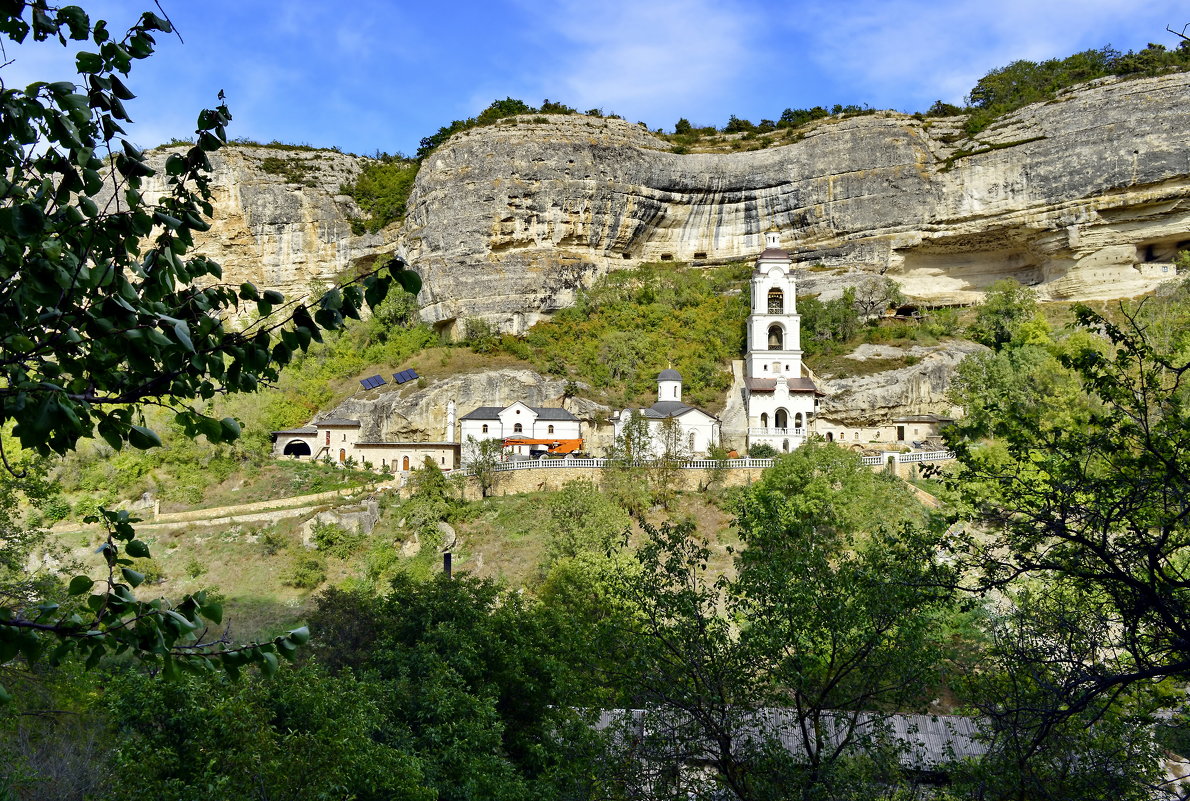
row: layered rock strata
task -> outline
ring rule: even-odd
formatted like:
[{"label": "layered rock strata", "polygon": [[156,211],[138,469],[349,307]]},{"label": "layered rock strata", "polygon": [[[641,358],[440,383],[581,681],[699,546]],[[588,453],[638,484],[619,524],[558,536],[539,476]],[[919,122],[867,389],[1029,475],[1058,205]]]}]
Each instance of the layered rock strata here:
[{"label": "layered rock strata", "polygon": [[798,262],[887,274],[902,283],[907,294],[930,303],[970,303],[995,279],[1013,277],[1052,299],[1122,297],[1152,289],[1179,244],[1190,244],[1190,75],[1183,73],[1142,80],[1105,80],[1015,112],[970,140],[961,135],[961,119],[923,120],[892,112],[819,122],[794,144],[749,152],[680,155],[642,128],[623,121],[559,115],[482,128],[456,135],[422,164],[401,238],[427,279],[425,317],[445,326],[473,315],[515,331],[572,302],[576,292],[610,269],[656,260],[718,262],[752,257],[762,246],[762,230],[775,223]]}]

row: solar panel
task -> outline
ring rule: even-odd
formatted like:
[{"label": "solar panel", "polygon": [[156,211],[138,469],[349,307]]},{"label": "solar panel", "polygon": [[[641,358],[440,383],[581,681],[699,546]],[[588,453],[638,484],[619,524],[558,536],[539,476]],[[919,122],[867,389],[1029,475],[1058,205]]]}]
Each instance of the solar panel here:
[{"label": "solar panel", "polygon": [[361,379],[360,382],[365,390],[370,390],[387,383],[379,374],[365,379]]},{"label": "solar panel", "polygon": [[379,375],[374,375],[371,379],[374,388],[383,385],[387,383],[383,377]]},{"label": "solar panel", "polygon": [[370,384],[370,379],[361,379],[360,382],[365,390],[370,389],[369,382]]},{"label": "solar panel", "polygon": [[410,380],[415,379],[419,377],[417,373],[413,369],[409,369],[405,371],[407,373]]},{"label": "solar panel", "polygon": [[405,383],[407,379],[404,378],[404,373],[393,373],[393,378],[395,383],[399,385]]}]

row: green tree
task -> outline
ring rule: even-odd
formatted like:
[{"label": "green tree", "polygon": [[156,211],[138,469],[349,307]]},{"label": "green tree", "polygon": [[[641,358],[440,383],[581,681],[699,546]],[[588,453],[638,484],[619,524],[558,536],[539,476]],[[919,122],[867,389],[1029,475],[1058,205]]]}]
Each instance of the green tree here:
[{"label": "green tree", "polygon": [[113,753],[105,760],[110,780],[101,798],[124,798],[130,795],[173,801],[196,798],[350,798],[377,801],[394,798],[429,801],[437,797],[427,782],[420,762],[406,747],[411,732],[389,719],[386,708],[390,702],[388,688],[372,679],[357,679],[348,672],[332,676],[312,665],[287,672],[286,681],[264,681],[254,678],[233,684],[212,675],[188,677],[179,682],[163,683],[123,671],[106,684],[103,702],[114,724]]},{"label": "green tree", "polygon": [[[324,596],[310,622],[320,648],[333,650],[342,635],[332,621],[345,622],[356,633],[362,615],[375,638],[371,647],[359,651],[359,662],[342,664],[340,676],[350,668],[374,676],[388,686],[382,704],[393,726],[407,731],[408,749],[420,760],[426,783],[443,799],[511,799],[572,797],[593,768],[585,756],[590,727],[575,710],[588,698],[582,678],[574,669],[576,643],[557,638],[560,627],[549,609],[515,592],[506,591],[491,581],[460,574],[451,579],[440,575],[424,583],[399,575],[383,598],[364,605],[342,594]],[[348,612],[333,612],[331,602],[348,600]]]},{"label": "green tree", "polygon": [[547,539],[546,569],[559,559],[573,558],[585,553],[602,553],[609,550],[631,523],[630,517],[591,482],[582,479],[565,482],[560,491],[551,495],[546,503],[543,531]]},{"label": "green tree", "polygon": [[[159,446],[160,438],[144,424],[143,405],[165,406],[186,437],[204,436],[213,443],[233,441],[241,429],[235,419],[208,417],[196,404],[220,395],[254,391],[326,330],[338,328],[366,302],[378,305],[393,280],[416,292],[420,279],[396,260],[342,288],[332,289],[312,306],[285,304],[281,294],[245,283],[235,289],[222,284],[220,266],[204,256],[187,257],[196,231],[206,231],[211,210],[208,155],[225,145],[230,113],[224,104],[199,113],[195,145],[164,161],[165,196],[153,203],[142,194],[143,181],[157,172],[124,134],[132,92],[124,82],[134,62],[152,55],[155,33],[171,31],[169,22],[148,11],[120,38],[77,6],[54,8],[40,1],[10,4],[0,15],[0,32],[11,42],[80,42],[76,63],[81,86],[69,81],[0,88],[0,161],[5,199],[0,214],[0,424],[8,427],[23,448],[43,455],[73,450],[81,439],[97,435],[114,448]],[[208,623],[220,624],[222,606],[201,592],[176,603],[138,601],[132,590],[145,579],[131,560],[149,557],[147,542],[137,538],[127,512],[100,512],[107,536],[100,550],[108,570],[103,580],[76,575],[67,589],[81,604],[6,602],[0,603],[0,664],[19,654],[31,664],[44,656],[52,665],[77,652],[91,665],[113,652],[129,652],[173,675],[180,669],[220,665],[232,674],[250,661],[270,672],[307,637],[302,628],[262,645],[233,647],[222,638],[204,639]],[[240,331],[224,323],[224,315],[254,305],[258,318]]]},{"label": "green tree", "polygon": [[[1102,696],[1163,677],[1190,677],[1190,596],[1185,577],[1185,553],[1190,544],[1190,502],[1186,374],[1190,357],[1184,321],[1190,308],[1183,294],[1121,310],[1118,325],[1087,308],[1076,309],[1077,324],[1087,332],[1101,332],[1110,347],[1088,345],[1060,354],[1059,360],[1077,379],[1083,392],[1077,403],[1006,405],[981,429],[957,428],[950,441],[964,469],[953,478],[971,516],[985,524],[989,537],[971,535],[955,546],[982,578],[984,587],[1002,587],[1026,575],[1091,594],[1106,625],[1094,659],[1073,662],[1064,711],[1076,714]],[[991,429],[998,439],[986,444],[978,434]],[[1062,425],[1053,425],[1051,410],[1066,416]]]},{"label": "green tree", "polygon": [[984,302],[978,306],[976,318],[970,325],[968,333],[971,338],[990,347],[999,348],[1012,341],[1018,327],[1034,317],[1037,309],[1035,292],[1011,279],[1001,279],[992,284],[986,292]]},{"label": "green tree", "polygon": [[675,134],[680,135],[688,134],[692,132],[693,128],[689,120],[683,117],[679,119],[675,125],[674,130]]},{"label": "green tree", "polygon": [[481,491],[481,497],[486,498],[495,487],[500,477],[500,466],[503,460],[504,450],[503,441],[499,439],[486,439],[478,441],[469,436],[466,444],[467,456],[463,465],[466,470],[470,471]]}]

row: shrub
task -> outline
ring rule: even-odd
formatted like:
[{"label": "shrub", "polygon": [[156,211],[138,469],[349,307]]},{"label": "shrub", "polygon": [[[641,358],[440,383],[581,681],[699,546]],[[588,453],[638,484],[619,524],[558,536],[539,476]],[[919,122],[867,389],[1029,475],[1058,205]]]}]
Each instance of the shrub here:
[{"label": "shrub", "polygon": [[327,577],[325,560],[317,555],[308,553],[297,556],[294,560],[288,572],[282,579],[282,584],[301,589],[313,589],[324,583]]},{"label": "shrub", "polygon": [[777,455],[777,451],[773,446],[766,443],[759,443],[752,446],[748,449],[748,454],[750,458],[773,458]]}]

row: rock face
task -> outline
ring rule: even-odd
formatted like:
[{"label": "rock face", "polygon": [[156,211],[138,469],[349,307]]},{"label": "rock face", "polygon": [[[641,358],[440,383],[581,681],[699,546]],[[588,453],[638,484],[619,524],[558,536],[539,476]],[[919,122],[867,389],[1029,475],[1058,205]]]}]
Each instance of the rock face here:
[{"label": "rock face", "polygon": [[987,350],[984,346],[966,341],[949,341],[936,346],[916,346],[905,349],[887,346],[861,346],[851,357],[861,359],[909,356],[921,360],[913,365],[860,377],[819,380],[819,385],[827,394],[820,405],[819,416],[852,426],[876,426],[902,415],[934,414],[955,415],[956,411],[945,397],[958,363],[969,354]]},{"label": "rock face", "polygon": [[[195,236],[197,250],[221,263],[225,281],[235,285],[247,281],[283,292],[288,297],[304,297],[311,288],[321,288],[349,270],[358,260],[393,251],[392,234],[353,236],[349,220],[362,214],[351,198],[340,194],[340,185],[354,181],[360,170],[361,158],[327,150],[306,151],[232,145],[211,155],[214,214],[210,231]],[[159,176],[164,175],[164,159],[180,148],[160,148],[151,155]],[[145,195],[151,198],[166,192],[164,182],[156,177],[145,182]]]},{"label": "rock face", "polygon": [[932,303],[976,301],[987,284],[1006,276],[1036,287],[1043,298],[1078,299],[1127,296],[1151,289],[1178,244],[1190,241],[1190,73],[1127,81],[1107,79],[1010,114],[971,141],[961,134],[961,119],[921,120],[895,113],[821,121],[794,144],[751,152],[678,155],[641,127],[617,120],[555,115],[534,126],[525,119],[457,134],[422,165],[400,237],[427,280],[424,316],[445,326],[476,315],[516,332],[572,300],[576,291],[608,270],[649,260],[716,261],[750,258],[763,246],[761,231],[776,223],[798,262],[887,274],[902,283],[906,294]]},{"label": "rock face", "polygon": [[609,408],[582,398],[568,398],[564,396],[566,381],[523,369],[503,369],[455,375],[420,389],[391,387],[374,396],[370,393],[348,399],[329,412],[327,416],[359,420],[361,424],[359,439],[365,441],[453,441],[458,432],[447,433],[445,411],[450,401],[455,401],[459,418],[480,406],[505,406],[519,400],[533,407],[563,406],[584,421],[585,436],[593,434],[598,437],[591,424],[606,418]]},{"label": "rock face", "polygon": [[800,266],[823,265],[838,272],[884,273],[900,282],[907,295],[929,303],[970,303],[994,280],[1011,276],[1036,288],[1043,299],[1089,299],[1137,295],[1164,278],[1175,249],[1190,242],[1190,72],[1136,80],[1103,79],[1007,116],[971,140],[962,135],[960,118],[921,120],[894,112],[818,121],[784,146],[725,154],[674,154],[669,143],[626,121],[571,115],[521,117],[455,135],[422,163],[405,222],[374,235],[352,236],[349,220],[360,211],[338,188],[356,177],[363,159],[341,153],[230,146],[214,156],[215,221],[198,246],[223,264],[227,282],[250,280],[296,296],[341,274],[362,259],[403,252],[424,275],[423,317],[447,330],[474,316],[516,333],[574,300],[575,294],[608,270],[660,259],[709,263],[752,258],[763,247],[761,232],[774,223]]}]

